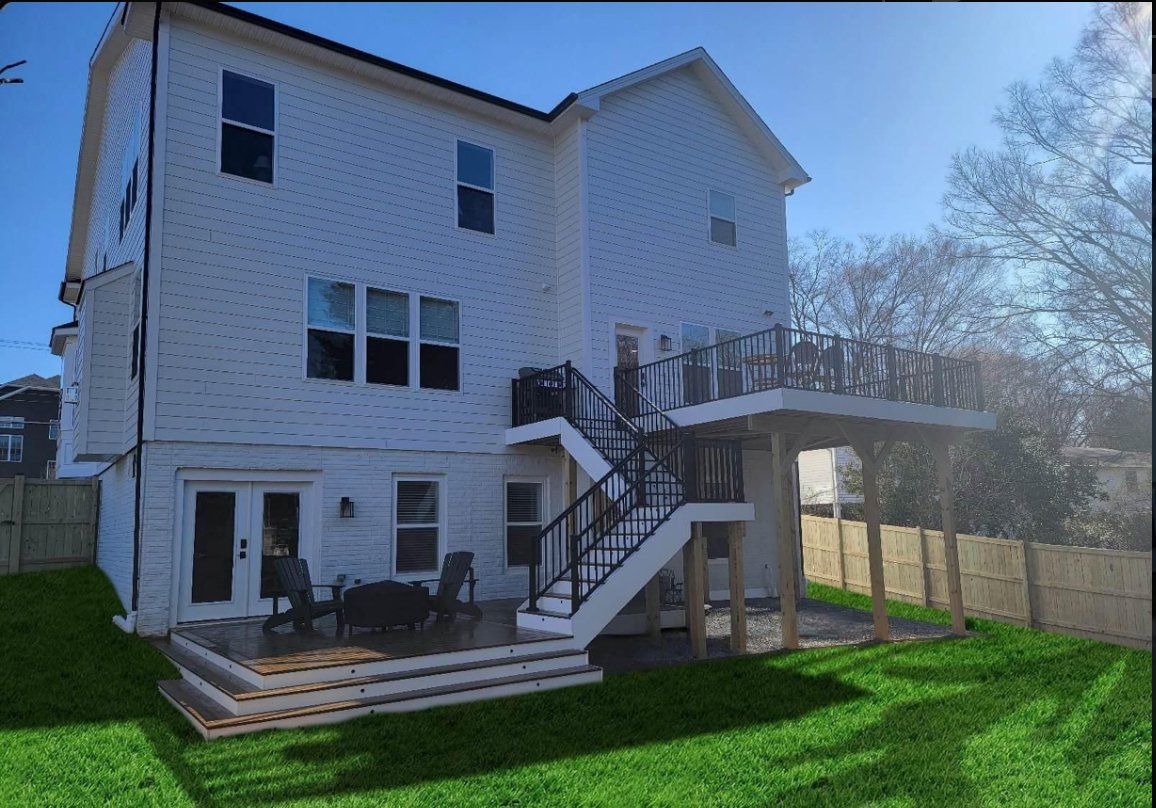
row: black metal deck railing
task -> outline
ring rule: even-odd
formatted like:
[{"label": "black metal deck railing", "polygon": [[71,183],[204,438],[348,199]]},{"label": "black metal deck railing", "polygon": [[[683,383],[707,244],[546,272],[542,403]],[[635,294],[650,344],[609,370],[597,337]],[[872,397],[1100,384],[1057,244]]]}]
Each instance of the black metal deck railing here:
[{"label": "black metal deck railing", "polygon": [[778,326],[631,369],[619,370],[616,387],[617,408],[624,412],[640,412],[646,406],[637,400],[640,394],[653,406],[664,411],[781,387],[981,411],[985,401],[977,362],[860,341],[824,334]]}]

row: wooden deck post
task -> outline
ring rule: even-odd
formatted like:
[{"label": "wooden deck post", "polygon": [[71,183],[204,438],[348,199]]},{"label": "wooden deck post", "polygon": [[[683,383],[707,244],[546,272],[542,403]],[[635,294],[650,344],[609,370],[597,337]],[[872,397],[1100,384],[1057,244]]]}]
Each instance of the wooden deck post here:
[{"label": "wooden deck post", "polygon": [[743,540],[745,532],[745,523],[740,521],[730,522],[728,531],[730,610],[731,619],[730,626],[730,646],[735,654],[747,653],[747,623],[745,607],[745,582],[743,564]]},{"label": "wooden deck post", "polygon": [[868,561],[872,602],[872,609],[875,638],[879,641],[888,641],[890,636],[886,605],[886,594],[881,536],[881,521],[878,482],[878,471],[890,451],[892,442],[888,439],[880,450],[875,451],[875,442],[865,435],[850,431],[844,427],[843,431],[861,461],[864,507],[868,549]]},{"label": "wooden deck post", "polygon": [[14,574],[19,573],[21,568],[21,557],[23,542],[23,512],[25,496],[25,476],[17,474],[14,479],[12,490],[12,499],[9,554],[8,565],[8,574]]},{"label": "wooden deck post", "polygon": [[1026,538],[1021,541],[1020,547],[1023,577],[1024,577],[1023,606],[1025,614],[1025,626],[1034,628],[1034,609],[1032,603],[1032,580],[1030,558],[1030,547]]},{"label": "wooden deck post", "polygon": [[920,569],[920,587],[922,606],[928,606],[930,602],[930,590],[926,551],[926,540],[925,531],[922,526],[917,526],[917,551]]},{"label": "wooden deck post", "polygon": [[649,637],[654,640],[659,640],[661,635],[661,592],[659,575],[655,574],[647,583],[645,587],[646,631]]},{"label": "wooden deck post", "polygon": [[954,512],[953,476],[950,457],[950,443],[948,439],[938,435],[925,435],[925,441],[931,450],[936,464],[939,489],[949,600],[953,634],[960,635],[966,634],[966,628]]},{"label": "wooden deck post", "polygon": [[683,548],[683,562],[685,577],[685,590],[684,595],[686,618],[692,657],[696,659],[702,659],[707,657],[703,568],[704,545],[701,523],[695,522],[692,526],[692,536]]},{"label": "wooden deck post", "polygon": [[845,551],[844,534],[843,523],[841,517],[836,517],[837,551],[837,567],[839,588],[846,589],[845,559],[844,555]]},{"label": "wooden deck post", "polygon": [[799,647],[799,634],[797,608],[797,595],[795,571],[797,561],[793,538],[794,532],[791,525],[793,508],[790,500],[791,488],[788,479],[790,464],[785,435],[777,432],[773,437],[773,490],[775,494],[775,506],[777,514],[778,581],[783,643],[786,649],[795,649]]}]

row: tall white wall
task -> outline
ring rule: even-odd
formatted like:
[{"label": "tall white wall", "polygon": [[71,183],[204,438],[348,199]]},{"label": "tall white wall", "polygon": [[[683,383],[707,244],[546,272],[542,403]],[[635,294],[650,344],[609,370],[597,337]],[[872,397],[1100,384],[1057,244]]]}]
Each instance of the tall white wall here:
[{"label": "tall white wall", "polygon": [[[777,320],[787,320],[785,206],[782,188],[773,181],[772,168],[690,68],[683,68],[602,98],[600,111],[588,120],[587,146],[593,377],[609,390],[615,357],[611,337],[615,320],[639,324],[673,337],[677,348],[681,321],[747,332],[770,328]],[[722,246],[709,241],[707,195],[712,188],[735,196],[737,212],[737,248]],[[762,314],[766,308],[776,312],[773,320]]]},{"label": "tall white wall", "polygon": [[571,360],[581,367],[583,362],[587,309],[583,292],[582,233],[583,229],[582,210],[580,135],[581,124],[575,122],[555,139],[556,223],[556,254],[558,277],[557,304],[557,326],[560,361]]},{"label": "tall white wall", "polygon": [[96,551],[96,564],[108,576],[125,610],[129,610],[131,606],[133,559],[133,511],[135,500],[135,479],[132,472],[132,457],[126,454],[100,475],[100,502]]}]

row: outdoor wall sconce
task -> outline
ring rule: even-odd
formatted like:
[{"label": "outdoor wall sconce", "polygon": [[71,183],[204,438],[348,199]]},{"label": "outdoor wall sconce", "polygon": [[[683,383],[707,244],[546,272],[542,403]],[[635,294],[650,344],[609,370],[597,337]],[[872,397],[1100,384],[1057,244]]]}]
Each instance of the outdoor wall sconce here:
[{"label": "outdoor wall sconce", "polygon": [[664,334],[659,336],[658,344],[659,350],[663,352],[668,352],[672,350],[672,340],[670,336]]},{"label": "outdoor wall sconce", "polygon": [[343,496],[340,500],[340,518],[353,518],[355,512],[354,503],[348,496]]}]

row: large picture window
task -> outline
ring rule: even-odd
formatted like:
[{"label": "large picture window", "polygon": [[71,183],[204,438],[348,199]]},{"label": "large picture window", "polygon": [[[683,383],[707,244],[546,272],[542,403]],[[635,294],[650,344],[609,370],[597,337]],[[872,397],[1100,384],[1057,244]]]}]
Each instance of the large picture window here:
[{"label": "large picture window", "polygon": [[506,551],[507,567],[530,565],[532,550],[532,544],[542,532],[544,521],[543,483],[539,481],[519,481],[511,480],[506,483],[505,507],[506,519]]},{"label": "large picture window", "polygon": [[276,109],[274,85],[224,69],[221,81],[220,172],[270,184],[274,179]]},{"label": "large picture window", "polygon": [[490,234],[495,233],[494,153],[492,149],[458,140],[456,156],[456,198],[458,227]]},{"label": "large picture window", "polygon": [[437,572],[439,565],[439,557],[444,531],[442,480],[429,478],[396,478],[394,492],[394,525],[394,571],[399,574]]},{"label": "large picture window", "polygon": [[428,389],[460,390],[459,347],[459,304],[454,301],[422,296],[420,300],[419,317],[419,365],[420,387]]},{"label": "large picture window", "polygon": [[307,283],[307,332],[306,375],[310,378],[352,381],[354,377],[355,349],[355,290],[353,284],[314,278],[308,278]]}]

